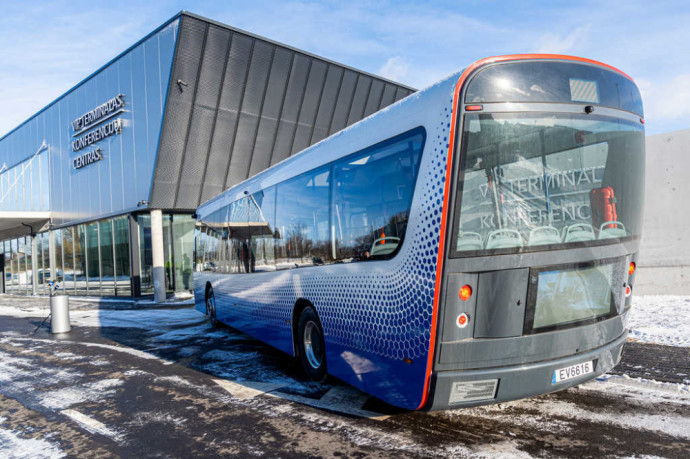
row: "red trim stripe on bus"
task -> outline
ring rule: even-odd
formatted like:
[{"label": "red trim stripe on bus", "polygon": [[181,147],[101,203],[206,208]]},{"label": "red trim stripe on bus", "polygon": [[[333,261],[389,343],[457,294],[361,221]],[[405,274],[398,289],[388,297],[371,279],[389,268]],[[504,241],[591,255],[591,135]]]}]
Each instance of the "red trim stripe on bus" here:
[{"label": "red trim stripe on bus", "polygon": [[429,385],[432,371],[436,336],[437,321],[440,298],[440,290],[443,261],[445,254],[446,225],[448,214],[450,184],[452,177],[452,169],[455,138],[455,130],[458,113],[460,93],[464,84],[469,76],[480,67],[497,62],[541,59],[558,60],[566,60],[589,63],[607,68],[620,74],[634,82],[630,76],[618,69],[607,64],[586,58],[566,55],[548,54],[517,54],[484,58],[475,62],[465,69],[459,78],[455,86],[453,100],[453,105],[451,109],[451,123],[449,137],[448,155],[441,222],[433,307],[426,375],[421,402],[417,409],[423,408],[427,404],[429,393]]}]

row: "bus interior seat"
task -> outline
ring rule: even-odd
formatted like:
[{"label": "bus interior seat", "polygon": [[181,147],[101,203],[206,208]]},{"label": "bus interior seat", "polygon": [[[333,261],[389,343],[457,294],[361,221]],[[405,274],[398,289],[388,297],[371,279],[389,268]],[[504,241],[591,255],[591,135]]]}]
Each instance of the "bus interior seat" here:
[{"label": "bus interior seat", "polygon": [[523,246],[523,242],[522,237],[517,230],[507,229],[498,229],[500,230],[495,230],[489,233],[486,243],[486,249],[514,248]]},{"label": "bus interior seat", "polygon": [[375,256],[386,255],[390,254],[394,252],[400,242],[400,238],[396,237],[388,236],[374,240],[372,244],[370,252],[370,256]]},{"label": "bus interior seat", "polygon": [[483,245],[482,237],[479,233],[473,232],[465,232],[461,231],[458,235],[456,246],[456,251],[483,250]]},{"label": "bus interior seat", "polygon": [[591,241],[596,239],[593,227],[589,224],[583,223],[577,223],[564,228],[564,233],[563,242],[576,242]]},{"label": "bus interior seat", "polygon": [[532,229],[529,234],[528,241],[528,246],[544,245],[551,244],[559,244],[561,241],[561,236],[559,232],[555,227],[549,226],[541,226]]},{"label": "bus interior seat", "polygon": [[627,235],[625,228],[622,222],[616,221],[608,221],[600,224],[599,240],[604,239],[624,237]]}]

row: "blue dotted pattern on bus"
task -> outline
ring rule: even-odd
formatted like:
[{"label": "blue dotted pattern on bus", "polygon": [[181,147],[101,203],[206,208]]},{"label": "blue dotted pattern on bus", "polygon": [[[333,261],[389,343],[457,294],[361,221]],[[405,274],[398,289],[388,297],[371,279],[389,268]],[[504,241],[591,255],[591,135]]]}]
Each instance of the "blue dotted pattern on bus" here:
[{"label": "blue dotted pattern on bus", "polygon": [[[346,349],[361,350],[369,356],[378,356],[402,363],[403,358],[416,360],[414,375],[409,365],[401,370],[407,370],[404,394],[388,388],[383,394],[369,387],[362,389],[399,406],[416,408],[421,399],[430,344],[430,335],[447,162],[452,102],[439,115],[438,123],[431,133],[427,126],[427,137],[417,183],[419,187],[415,193],[404,245],[400,253],[381,268],[362,271],[364,263],[340,264],[248,275],[212,277],[217,301],[219,318],[287,352],[292,353],[291,330],[292,312],[297,298],[305,298],[315,306],[323,326],[327,341]],[[197,300],[204,288],[197,282]],[[373,269],[377,262],[368,262]],[[393,375],[381,375],[387,379]]]}]

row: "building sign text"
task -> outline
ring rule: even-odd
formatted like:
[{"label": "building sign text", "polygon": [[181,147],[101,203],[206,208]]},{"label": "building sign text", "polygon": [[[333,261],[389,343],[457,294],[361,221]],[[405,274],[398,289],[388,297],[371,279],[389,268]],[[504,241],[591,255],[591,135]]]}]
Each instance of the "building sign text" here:
[{"label": "building sign text", "polygon": [[103,159],[103,154],[101,148],[96,148],[96,149],[83,154],[74,158],[73,159],[73,169],[77,170]]}]

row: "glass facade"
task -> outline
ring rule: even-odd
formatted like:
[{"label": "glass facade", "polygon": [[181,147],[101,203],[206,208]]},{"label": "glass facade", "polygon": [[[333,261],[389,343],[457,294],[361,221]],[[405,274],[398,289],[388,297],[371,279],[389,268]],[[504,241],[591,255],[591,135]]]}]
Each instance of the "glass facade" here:
[{"label": "glass facade", "polygon": [[49,153],[46,148],[37,152],[34,156],[0,172],[0,211],[50,211],[49,169]]},{"label": "glass facade", "polygon": [[[56,269],[54,274],[50,268],[50,232],[36,234],[36,258],[37,294],[49,294],[47,283],[51,280],[57,280],[61,292],[72,295],[131,296],[128,216],[121,216],[83,225],[53,230]],[[31,236],[25,236],[0,243],[5,259],[5,284],[7,293],[22,294],[31,294],[33,274]]]},{"label": "glass facade", "polygon": [[[171,292],[189,290],[193,288],[191,275],[194,246],[194,230],[195,220],[188,215],[163,214],[163,232],[164,262],[166,291]],[[153,262],[151,232],[151,220],[149,214],[139,214],[136,218],[139,229],[139,252],[141,267],[141,294],[152,294],[154,290],[153,281]]]},{"label": "glass facade", "polygon": [[[37,294],[49,294],[47,283],[53,279],[58,281],[62,293],[73,295],[108,296],[129,296],[133,294],[131,281],[132,265],[130,245],[139,253],[141,270],[141,295],[153,293],[153,272],[150,217],[148,213],[130,217],[136,220],[139,230],[130,238],[129,216],[125,215],[70,227],[53,230],[56,272],[50,273],[50,232],[36,234],[36,256]],[[168,292],[191,290],[193,286],[192,279],[194,248],[194,233],[195,221],[191,216],[167,214],[163,218],[165,282]],[[4,257],[6,293],[32,294],[32,245],[30,235],[0,242],[0,252]]]}]

